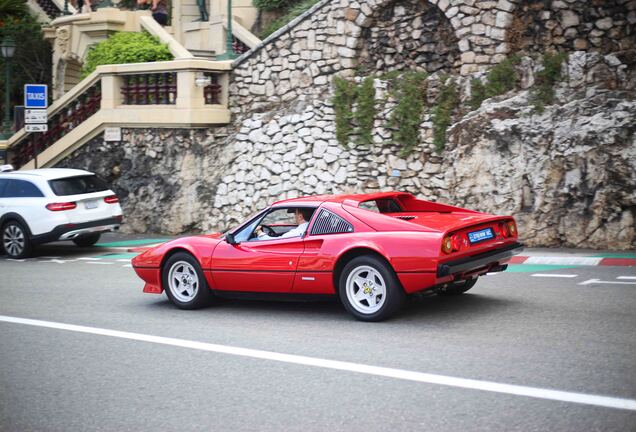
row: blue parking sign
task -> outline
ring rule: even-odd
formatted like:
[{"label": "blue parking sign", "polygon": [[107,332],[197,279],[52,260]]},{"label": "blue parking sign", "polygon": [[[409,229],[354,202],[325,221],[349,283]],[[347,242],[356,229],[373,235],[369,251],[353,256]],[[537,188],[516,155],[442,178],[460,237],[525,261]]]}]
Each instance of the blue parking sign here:
[{"label": "blue parking sign", "polygon": [[25,84],[24,89],[24,102],[25,108],[47,108],[48,104],[47,91],[47,85],[39,84]]}]

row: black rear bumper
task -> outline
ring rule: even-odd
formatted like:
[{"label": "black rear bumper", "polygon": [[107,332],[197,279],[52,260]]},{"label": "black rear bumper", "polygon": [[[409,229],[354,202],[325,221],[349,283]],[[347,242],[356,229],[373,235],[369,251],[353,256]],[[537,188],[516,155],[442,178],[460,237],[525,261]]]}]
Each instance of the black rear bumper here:
[{"label": "black rear bumper", "polygon": [[[47,233],[36,235],[31,237],[32,244],[40,244],[58,241],[63,235],[71,232],[89,228],[98,228],[91,233],[96,233],[109,231],[110,227],[115,226],[119,227],[122,223],[124,217],[119,216],[88,222],[75,224],[71,223],[57,226],[51,231]],[[100,231],[99,227],[103,227],[104,229]]]},{"label": "black rear bumper", "polygon": [[444,263],[439,265],[437,271],[437,277],[442,277],[469,272],[492,265],[496,265],[500,262],[522,252],[525,246],[520,243],[515,243],[504,247],[461,259]]}]

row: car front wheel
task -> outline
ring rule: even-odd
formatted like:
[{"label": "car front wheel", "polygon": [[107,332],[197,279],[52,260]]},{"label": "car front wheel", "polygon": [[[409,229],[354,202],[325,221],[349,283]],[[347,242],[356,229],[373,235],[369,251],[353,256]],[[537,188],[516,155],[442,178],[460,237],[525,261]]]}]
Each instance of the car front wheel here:
[{"label": "car front wheel", "polygon": [[190,310],[201,308],[207,306],[211,301],[213,297],[200,266],[195,258],[190,254],[183,252],[178,252],[170,257],[163,266],[162,273],[162,283],[168,297],[173,304],[179,308]]},{"label": "car front wheel", "polygon": [[380,258],[369,255],[365,255],[353,259],[345,266],[339,280],[339,294],[345,308],[357,319],[363,321],[382,321],[394,315],[401,307],[405,298],[404,292],[393,270]]},{"label": "car front wheel", "polygon": [[26,230],[19,222],[11,221],[4,225],[2,229],[2,246],[7,255],[11,258],[18,259],[28,257],[31,255],[33,247]]}]

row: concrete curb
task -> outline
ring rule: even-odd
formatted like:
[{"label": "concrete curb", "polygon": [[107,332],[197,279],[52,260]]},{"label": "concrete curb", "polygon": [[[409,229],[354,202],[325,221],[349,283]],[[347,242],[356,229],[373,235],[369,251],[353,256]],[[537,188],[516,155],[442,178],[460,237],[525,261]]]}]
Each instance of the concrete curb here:
[{"label": "concrete curb", "polygon": [[573,265],[596,266],[636,266],[636,258],[599,257],[581,256],[515,256],[510,259],[510,264],[524,264],[547,265]]}]

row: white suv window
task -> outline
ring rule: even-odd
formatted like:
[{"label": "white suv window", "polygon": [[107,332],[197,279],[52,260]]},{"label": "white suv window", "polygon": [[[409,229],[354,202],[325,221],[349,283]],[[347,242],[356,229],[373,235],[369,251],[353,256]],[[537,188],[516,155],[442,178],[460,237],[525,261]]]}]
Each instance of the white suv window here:
[{"label": "white suv window", "polygon": [[104,191],[109,189],[105,182],[95,175],[87,175],[85,176],[80,176],[57,179],[49,181],[49,184],[54,193],[58,196],[63,196],[84,194]]},{"label": "white suv window", "polygon": [[13,179],[9,179],[7,184],[4,189],[2,196],[4,198],[14,198],[37,197],[44,197],[44,195],[38,187],[32,183],[28,181],[24,180]]}]

